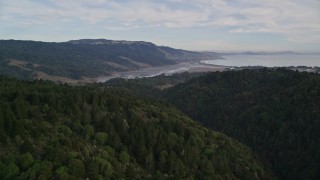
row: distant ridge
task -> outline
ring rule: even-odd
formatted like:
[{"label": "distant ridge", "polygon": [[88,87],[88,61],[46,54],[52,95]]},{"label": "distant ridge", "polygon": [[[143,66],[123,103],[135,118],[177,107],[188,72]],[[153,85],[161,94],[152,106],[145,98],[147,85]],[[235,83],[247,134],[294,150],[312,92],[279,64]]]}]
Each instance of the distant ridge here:
[{"label": "distant ridge", "polygon": [[105,44],[109,45],[116,44],[125,44],[129,45],[136,44],[143,44],[153,46],[157,46],[154,44],[149,42],[141,41],[135,41],[119,40],[115,40],[99,39],[80,39],[78,40],[73,40],[67,41],[67,43],[76,44]]},{"label": "distant ridge", "polygon": [[208,59],[214,59],[221,58],[216,54],[209,54],[198,52],[188,51],[169,47],[159,46],[149,42],[139,41],[114,40],[100,39],[81,39],[58,43],[50,42],[11,40],[0,40],[0,70],[1,74],[12,76],[22,79],[47,79],[55,81],[70,82],[77,80],[81,80],[95,78],[101,76],[111,75],[116,72],[130,71],[149,67],[176,64],[181,62],[190,61],[196,61]]}]

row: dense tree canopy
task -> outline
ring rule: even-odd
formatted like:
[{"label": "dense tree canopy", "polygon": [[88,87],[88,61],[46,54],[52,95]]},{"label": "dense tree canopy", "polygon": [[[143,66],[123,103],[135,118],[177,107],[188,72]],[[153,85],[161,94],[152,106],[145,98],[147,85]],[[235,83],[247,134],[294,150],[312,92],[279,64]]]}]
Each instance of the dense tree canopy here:
[{"label": "dense tree canopy", "polygon": [[167,90],[165,97],[192,118],[213,129],[224,133],[252,147],[258,154],[264,158],[265,162],[270,164],[275,173],[282,179],[320,179],[320,75],[318,74],[295,72],[283,69],[262,69],[260,70],[249,70],[222,72],[212,73],[202,77],[196,78]]},{"label": "dense tree canopy", "polygon": [[274,177],[260,162],[250,149],[238,142],[224,135],[205,128],[193,121],[171,106],[152,101],[148,101],[133,97],[125,90],[117,88],[102,88],[94,85],[88,86],[81,86],[57,85],[50,82],[38,81],[21,81],[0,77],[0,179],[108,179],[118,179],[122,178],[133,179],[144,179],[148,178],[161,179],[169,178],[178,179],[274,179]]}]

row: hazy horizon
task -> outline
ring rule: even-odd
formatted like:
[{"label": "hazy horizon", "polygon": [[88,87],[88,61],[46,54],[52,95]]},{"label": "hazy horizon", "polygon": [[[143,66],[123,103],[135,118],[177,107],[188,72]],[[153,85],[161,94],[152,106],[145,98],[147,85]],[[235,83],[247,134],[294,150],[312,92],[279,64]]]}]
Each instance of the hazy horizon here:
[{"label": "hazy horizon", "polygon": [[[185,49],[167,45],[160,45],[150,41],[143,41],[145,42],[149,42],[154,44],[158,46],[171,47],[171,48],[194,51],[201,52],[208,52],[227,53],[239,53],[252,52],[257,53],[261,52],[261,53],[265,52],[268,53],[287,52],[301,53],[302,55],[303,53],[310,54],[320,54],[320,50],[318,51],[307,51],[309,50],[301,51],[297,51],[289,49],[283,50],[257,50],[255,51],[251,49],[241,50],[200,50]],[[46,41],[40,40],[22,39],[0,39],[1,40],[7,40],[26,41],[45,42],[50,43],[60,43],[67,42],[73,40],[92,39],[105,39],[103,38],[82,38],[78,39],[72,39],[64,41]],[[104,40],[121,41],[142,41],[140,40],[134,40],[116,39],[106,39]]]},{"label": "hazy horizon", "polygon": [[234,0],[230,1],[220,0],[171,0],[155,1],[139,0],[133,1],[123,0],[119,1],[113,0],[83,0],[75,1],[67,0],[63,1],[45,0],[13,0],[9,1],[0,1],[0,39],[31,40],[49,42],[62,42],[75,39],[96,39],[101,38],[115,40],[146,41],[160,45],[189,50],[225,52],[236,51],[286,51],[309,52],[320,52],[320,0],[308,0],[304,1],[292,0],[277,1],[273,0],[256,1],[252,0]]}]

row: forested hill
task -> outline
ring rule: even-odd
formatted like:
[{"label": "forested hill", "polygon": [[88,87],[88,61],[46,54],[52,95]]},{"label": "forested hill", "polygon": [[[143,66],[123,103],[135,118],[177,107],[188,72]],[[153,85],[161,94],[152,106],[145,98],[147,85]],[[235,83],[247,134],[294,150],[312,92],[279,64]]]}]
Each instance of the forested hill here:
[{"label": "forested hill", "polygon": [[246,146],[224,135],[205,128],[172,107],[151,101],[147,101],[132,97],[129,92],[116,88],[99,88],[94,85],[86,86],[79,86],[57,85],[51,82],[37,81],[21,81],[0,77],[0,179],[122,179],[215,179],[274,179],[270,172],[263,166]]},{"label": "forested hill", "polygon": [[63,81],[63,78],[75,79],[78,80],[86,77],[89,78],[105,75],[109,75],[114,72],[134,70],[154,66],[168,65],[177,63],[183,61],[219,58],[217,54],[208,54],[196,52],[180,50],[167,47],[157,46],[151,43],[139,41],[117,41],[101,39],[84,39],[82,40],[75,40],[59,43],[55,43],[31,41],[5,40],[0,40],[0,73],[3,74],[23,79],[31,79],[38,78]]},{"label": "forested hill", "polygon": [[311,179],[315,180],[320,179],[320,74],[302,73],[281,69],[274,70],[270,69],[262,69],[260,70],[249,70],[222,72],[212,73],[202,77],[195,78],[185,83],[179,84],[166,91],[165,97],[192,118],[213,129],[224,133],[242,142],[251,147],[270,164],[274,172],[282,179],[294,180],[297,179]]}]

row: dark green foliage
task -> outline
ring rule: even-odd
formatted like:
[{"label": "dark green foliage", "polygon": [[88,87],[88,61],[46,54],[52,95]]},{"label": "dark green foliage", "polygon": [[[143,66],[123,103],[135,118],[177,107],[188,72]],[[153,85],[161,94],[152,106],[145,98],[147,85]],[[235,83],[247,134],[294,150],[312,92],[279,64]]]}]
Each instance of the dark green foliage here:
[{"label": "dark green foliage", "polygon": [[126,91],[116,88],[102,88],[94,86],[73,87],[66,85],[56,85],[50,82],[40,81],[31,82],[14,80],[0,77],[0,130],[1,134],[0,179],[122,179],[149,179],[153,177],[160,179],[249,179],[273,179],[271,173],[255,158],[250,149],[220,133],[209,130],[194,122],[175,109],[156,102],[149,102],[130,96]]},{"label": "dark green foliage", "polygon": [[[210,73],[206,76],[193,79],[183,84],[180,84],[168,90],[165,97],[192,118],[213,129],[224,133],[252,147],[270,166],[279,177],[283,179],[320,179],[320,78],[319,74],[302,73],[281,69],[274,70],[270,69],[262,69],[260,70],[248,70]],[[224,167],[223,163],[218,167]],[[207,151],[210,155],[210,150]]]},{"label": "dark green foliage", "polygon": [[[74,176],[78,178],[85,178],[85,171],[86,173],[85,167],[82,161],[78,159],[73,159],[71,160],[70,160],[68,164],[68,168],[69,174]],[[99,170],[97,167],[97,171]]]},{"label": "dark green foliage", "polygon": [[2,178],[3,179],[14,179],[18,177],[20,173],[19,167],[13,162],[11,162],[7,165],[3,164],[0,164],[0,175]]},{"label": "dark green foliage", "polygon": [[20,159],[20,168],[21,166],[23,170],[25,170],[29,168],[34,162],[34,158],[31,153],[27,152],[29,153],[22,154],[21,158]]}]

